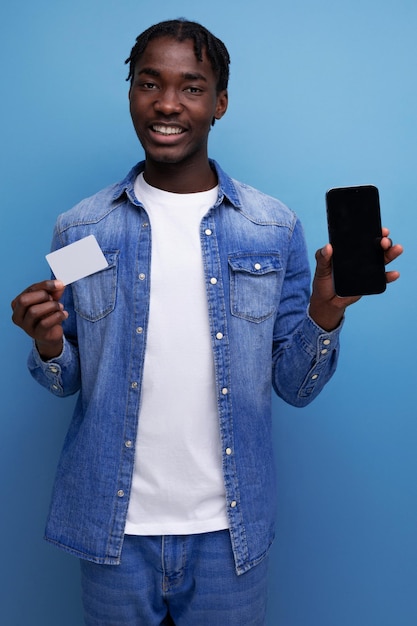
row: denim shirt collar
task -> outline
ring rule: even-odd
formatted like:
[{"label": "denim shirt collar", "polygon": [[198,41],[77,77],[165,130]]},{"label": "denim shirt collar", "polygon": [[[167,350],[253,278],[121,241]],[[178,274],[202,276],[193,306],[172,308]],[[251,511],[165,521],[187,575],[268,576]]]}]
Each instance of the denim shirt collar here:
[{"label": "denim shirt collar", "polygon": [[[209,159],[210,166],[215,170],[218,178],[219,191],[217,205],[226,197],[235,208],[241,208],[241,201],[237,192],[234,182],[221,168],[215,160]],[[141,206],[134,192],[134,184],[137,176],[144,171],[145,165],[145,161],[141,161],[134,166],[123,180],[115,186],[113,200],[117,201],[124,193],[135,206]]]}]

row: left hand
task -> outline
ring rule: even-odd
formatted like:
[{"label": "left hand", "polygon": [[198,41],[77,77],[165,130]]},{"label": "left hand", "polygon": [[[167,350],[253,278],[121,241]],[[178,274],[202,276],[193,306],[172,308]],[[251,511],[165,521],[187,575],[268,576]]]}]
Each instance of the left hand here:
[{"label": "left hand", "polygon": [[[329,331],[335,329],[339,324],[343,317],[346,307],[358,301],[362,296],[342,297],[337,296],[334,290],[332,274],[332,256],[333,252],[331,244],[327,244],[317,251],[315,256],[316,260],[316,269],[313,284],[309,313],[315,323],[325,330]],[[403,247],[399,244],[393,245],[389,235],[389,231],[385,226],[382,230],[381,246],[384,250],[385,265],[387,265],[401,255],[403,251]],[[391,283],[398,279],[400,275],[398,271],[386,271],[386,283]]]}]

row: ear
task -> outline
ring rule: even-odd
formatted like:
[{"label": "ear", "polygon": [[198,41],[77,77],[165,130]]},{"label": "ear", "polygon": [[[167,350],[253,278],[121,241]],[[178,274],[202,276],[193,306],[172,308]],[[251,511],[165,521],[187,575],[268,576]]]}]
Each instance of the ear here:
[{"label": "ear", "polygon": [[228,105],[228,94],[227,90],[221,90],[217,95],[216,107],[214,117],[217,120],[221,119],[226,112]]}]

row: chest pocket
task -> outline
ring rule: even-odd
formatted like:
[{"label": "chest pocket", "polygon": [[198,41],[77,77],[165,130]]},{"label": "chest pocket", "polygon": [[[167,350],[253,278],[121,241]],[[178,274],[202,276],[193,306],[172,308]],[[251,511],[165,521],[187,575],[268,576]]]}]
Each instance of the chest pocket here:
[{"label": "chest pocket", "polygon": [[264,321],[275,313],[277,309],[283,274],[281,260],[278,253],[253,253],[231,255],[228,260],[230,277],[230,301],[231,313],[235,316],[257,323]]},{"label": "chest pocket", "polygon": [[107,252],[102,251],[108,263],[108,267],[92,275],[75,282],[72,286],[73,290],[74,304],[75,311],[83,318],[91,322],[95,322],[103,318],[114,310],[116,302],[117,272],[118,251]]}]

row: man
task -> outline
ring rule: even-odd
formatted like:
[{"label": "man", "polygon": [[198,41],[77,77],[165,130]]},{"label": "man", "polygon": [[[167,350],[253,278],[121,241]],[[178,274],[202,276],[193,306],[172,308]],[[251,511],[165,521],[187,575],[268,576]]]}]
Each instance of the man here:
[{"label": "man", "polygon": [[[33,284],[13,301],[13,320],[35,340],[28,367],[36,379],[59,397],[80,392],[60,461],[45,538],[80,558],[86,625],[262,625],[265,618],[268,550],[273,539],[275,490],[271,433],[271,384],[282,399],[300,408],[315,398],[336,369],[338,338],[345,308],[359,298],[336,298],[331,277],[331,247],[329,243],[316,253],[317,266],[311,297],[309,269],[302,229],[295,215],[280,202],[228,177],[208,156],[208,136],[212,125],[226,113],[229,56],[224,44],[199,24],[178,19],[155,25],[139,36],[129,58],[130,113],[146,157],[119,183],[97,193],[57,219],[52,246],[54,250],[94,233],[108,260],[109,267],[66,288],[58,279]],[[401,246],[392,246],[385,228],[381,242],[387,263],[401,254]],[[387,272],[387,282],[397,279],[398,272]]]}]

